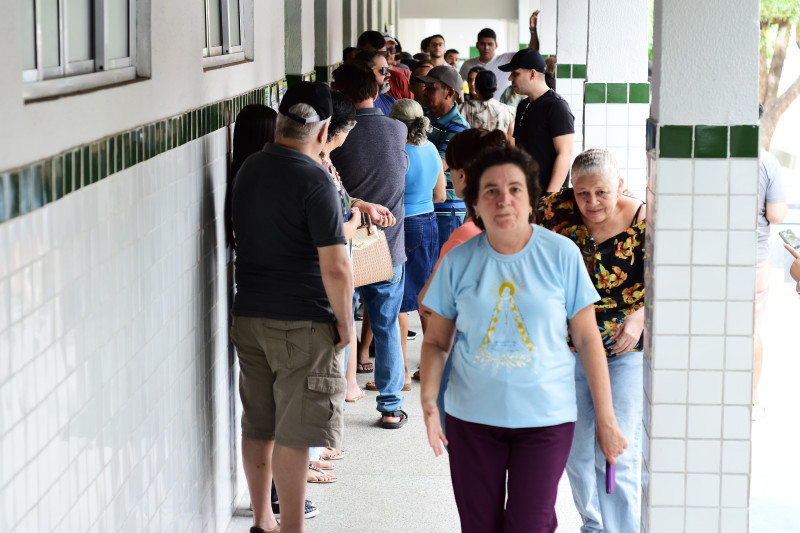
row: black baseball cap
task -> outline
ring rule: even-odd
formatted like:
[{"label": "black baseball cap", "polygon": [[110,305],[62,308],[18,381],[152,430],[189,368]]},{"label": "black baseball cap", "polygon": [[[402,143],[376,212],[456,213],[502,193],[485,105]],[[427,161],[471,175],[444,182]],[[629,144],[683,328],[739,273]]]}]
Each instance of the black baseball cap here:
[{"label": "black baseball cap", "polygon": [[[284,95],[279,106],[279,110],[280,114],[284,115],[301,124],[308,124],[326,120],[332,116],[332,105],[330,89],[326,84],[319,82],[300,81],[290,87]],[[310,106],[318,113],[314,116],[306,118],[300,117],[289,112],[290,107],[300,103],[304,103]]]},{"label": "black baseball cap", "polygon": [[534,70],[543,74],[545,70],[545,61],[539,52],[533,49],[524,49],[516,53],[512,58],[511,62],[499,66],[498,69],[504,72],[510,72],[520,68],[530,70]]}]

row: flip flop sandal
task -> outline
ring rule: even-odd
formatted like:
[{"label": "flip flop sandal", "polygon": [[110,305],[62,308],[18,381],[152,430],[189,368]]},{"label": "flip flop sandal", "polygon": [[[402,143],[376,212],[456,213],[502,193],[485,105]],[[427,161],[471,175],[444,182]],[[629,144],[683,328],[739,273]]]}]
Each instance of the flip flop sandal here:
[{"label": "flip flop sandal", "polygon": [[[308,483],[332,483],[338,481],[338,480],[335,476],[331,479],[307,480]],[[333,474],[328,474],[320,468],[313,465],[314,464],[309,464],[309,470],[312,470],[324,476],[333,476]]]},{"label": "flip flop sandal", "polygon": [[372,362],[368,361],[366,362],[357,362],[357,373],[361,374],[362,373],[372,373],[374,370],[374,366]]},{"label": "flip flop sandal", "polygon": [[365,397],[366,395],[365,391],[361,390],[360,389],[360,394],[354,397],[348,398],[346,396],[345,400],[346,402],[353,403]]},{"label": "flip flop sandal", "polygon": [[381,413],[382,417],[398,417],[401,419],[396,422],[385,422],[381,419],[381,427],[384,429],[398,429],[402,427],[408,420],[408,416],[406,412],[402,410],[393,410],[395,411],[383,412]]},{"label": "flip flop sandal", "polygon": [[415,380],[419,381],[420,379],[420,371],[418,368],[412,375],[412,380]]},{"label": "flip flop sandal", "polygon": [[328,461],[326,461],[320,458],[320,460],[318,461],[314,461],[312,462],[313,466],[314,466],[322,470],[329,471],[333,470],[334,469],[334,465],[326,466],[324,466],[320,463]]},{"label": "flip flop sandal", "polygon": [[332,448],[326,447],[324,451],[320,455],[320,459],[328,461],[340,460],[345,458],[345,451]]}]

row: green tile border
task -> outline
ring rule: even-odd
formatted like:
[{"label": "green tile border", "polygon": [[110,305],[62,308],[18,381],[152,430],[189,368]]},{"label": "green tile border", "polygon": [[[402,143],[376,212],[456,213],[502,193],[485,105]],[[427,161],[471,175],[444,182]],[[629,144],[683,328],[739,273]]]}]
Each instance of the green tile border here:
[{"label": "green tile border", "polygon": [[656,151],[659,158],[679,158],[683,159],[694,158],[698,159],[709,158],[723,159],[734,158],[757,158],[759,153],[759,127],[755,125],[659,125],[651,119],[647,123],[647,149]]},{"label": "green tile border", "polygon": [[[79,146],[73,147],[56,155],[22,167],[0,171],[0,223],[30,212],[100,180],[232,124],[241,109],[248,104],[262,103],[276,107],[288,88],[287,78],[238,95],[125,131]],[[316,72],[301,75],[303,79],[316,80]]]},{"label": "green tile border", "polygon": [[586,79],[586,64],[576,64],[556,63],[556,79],[561,78]]},{"label": "green tile border", "polygon": [[[584,103],[650,103],[650,83],[603,83],[587,82],[585,85],[585,92]],[[575,78],[574,73],[574,65],[573,68],[573,78]]]}]

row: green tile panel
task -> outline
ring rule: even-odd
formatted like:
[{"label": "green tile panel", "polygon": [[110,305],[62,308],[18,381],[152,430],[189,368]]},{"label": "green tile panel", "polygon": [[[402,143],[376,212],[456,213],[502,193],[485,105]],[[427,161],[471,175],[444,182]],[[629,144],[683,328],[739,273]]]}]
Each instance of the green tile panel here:
[{"label": "green tile panel", "polygon": [[758,126],[752,125],[658,125],[652,121],[648,121],[647,133],[648,137],[647,145],[649,149],[658,149],[658,157],[665,158],[715,158],[719,159],[736,158],[758,158],[759,144],[759,133]]},{"label": "green tile panel", "polygon": [[584,87],[585,95],[584,100],[586,104],[597,103],[605,103],[606,99],[606,84],[602,83],[585,83]]},{"label": "green tile panel", "polygon": [[563,78],[586,79],[586,64],[576,64],[556,63],[556,78]]},{"label": "green tile panel", "polygon": [[[650,87],[649,83],[601,83],[587,82],[585,85],[585,103],[650,103]],[[573,70],[573,78],[580,77],[574,75],[574,67]]]},{"label": "green tile panel", "polygon": [[[70,149],[54,156],[20,168],[0,171],[0,223],[32,211],[93,183],[196,139],[232,124],[241,109],[248,104],[263,103],[276,107],[288,87],[287,80],[280,80],[266,86],[260,87],[242,94],[126,131]],[[311,72],[300,77],[304,79],[316,80],[316,72]]]}]

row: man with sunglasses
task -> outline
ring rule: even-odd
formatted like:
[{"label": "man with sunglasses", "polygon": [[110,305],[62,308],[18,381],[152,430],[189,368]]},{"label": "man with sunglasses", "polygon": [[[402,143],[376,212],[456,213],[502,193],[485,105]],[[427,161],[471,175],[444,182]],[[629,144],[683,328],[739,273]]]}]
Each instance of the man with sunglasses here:
[{"label": "man with sunglasses", "polygon": [[[390,68],[389,85],[388,95],[396,100],[404,98],[413,98],[410,88],[410,71],[406,69],[395,67],[387,59],[387,64]],[[386,57],[389,55],[388,48],[392,42],[397,43],[393,36],[381,34],[380,32],[370,30],[362,33],[359,37],[357,43],[357,49],[378,52]],[[388,116],[388,109],[385,114]]]},{"label": "man with sunglasses", "polygon": [[396,99],[389,94],[391,75],[387,60],[383,53],[379,52],[362,50],[356,55],[355,60],[364,61],[373,72],[379,87],[379,94],[373,105],[382,111],[384,115],[388,117],[390,110]]}]

